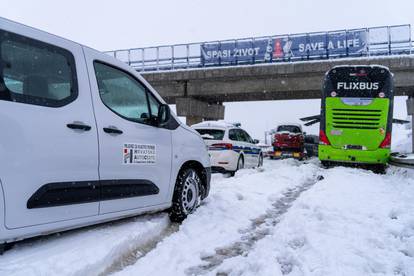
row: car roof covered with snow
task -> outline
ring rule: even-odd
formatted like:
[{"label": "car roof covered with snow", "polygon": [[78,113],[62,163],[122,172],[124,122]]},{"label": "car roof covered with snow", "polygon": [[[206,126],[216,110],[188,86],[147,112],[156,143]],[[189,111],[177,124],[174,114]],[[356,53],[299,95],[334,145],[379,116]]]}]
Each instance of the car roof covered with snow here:
[{"label": "car roof covered with snow", "polygon": [[236,128],[240,126],[240,123],[231,123],[220,120],[221,121],[206,121],[190,126],[193,128],[208,128],[223,129],[232,128]]},{"label": "car roof covered with snow", "polygon": [[295,123],[288,122],[284,123],[281,123],[277,125],[277,127],[282,126],[288,126],[286,125],[291,126],[297,126],[301,128],[302,128],[302,125],[298,123]]},{"label": "car roof covered with snow", "polygon": [[303,131],[302,126],[301,124],[297,123],[281,123],[279,124],[273,129],[270,131],[273,133],[277,132],[277,129],[281,126],[294,126],[299,127],[301,131]]}]

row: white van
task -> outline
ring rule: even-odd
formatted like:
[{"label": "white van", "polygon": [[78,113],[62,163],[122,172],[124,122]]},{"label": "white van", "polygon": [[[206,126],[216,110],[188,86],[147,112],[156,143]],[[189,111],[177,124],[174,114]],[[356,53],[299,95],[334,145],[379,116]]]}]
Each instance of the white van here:
[{"label": "white van", "polygon": [[0,204],[0,244],[31,237],[159,210],[170,209],[170,216],[173,221],[181,221],[198,206],[199,202],[209,194],[210,162],[204,142],[198,133],[180,122],[157,93],[134,69],[111,57],[79,44],[5,19],[0,18]]}]

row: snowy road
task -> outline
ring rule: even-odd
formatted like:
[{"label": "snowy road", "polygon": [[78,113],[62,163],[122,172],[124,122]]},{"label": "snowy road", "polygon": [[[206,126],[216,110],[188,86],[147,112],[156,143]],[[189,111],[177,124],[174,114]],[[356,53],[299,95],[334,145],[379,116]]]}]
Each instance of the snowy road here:
[{"label": "snowy road", "polygon": [[316,159],[304,164],[293,160],[266,162],[263,171],[243,170],[233,178],[225,178],[220,175],[213,175],[211,194],[199,209],[180,225],[170,223],[165,213],[144,216],[22,242],[0,257],[0,275],[231,275],[414,275],[414,173],[407,170],[391,168],[386,175],[376,175],[367,171],[348,168],[321,169]]}]

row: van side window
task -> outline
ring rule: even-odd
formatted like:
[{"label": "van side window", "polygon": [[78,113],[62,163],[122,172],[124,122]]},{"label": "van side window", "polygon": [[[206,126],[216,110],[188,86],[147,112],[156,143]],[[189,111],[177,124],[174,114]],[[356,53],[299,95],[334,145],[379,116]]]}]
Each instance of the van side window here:
[{"label": "van side window", "polygon": [[3,100],[52,107],[59,107],[67,104],[74,100],[77,96],[78,91],[76,77],[75,63],[73,55],[67,50],[42,42],[9,32],[0,31],[0,100]]},{"label": "van side window", "polygon": [[153,117],[157,118],[158,116],[159,108],[160,104],[156,98],[149,92],[148,93],[148,98],[150,106],[151,112],[152,117]]},{"label": "van side window", "polygon": [[127,73],[125,72],[110,66],[99,62],[94,62],[94,67],[99,89],[99,93],[103,103],[111,110],[123,118],[140,123],[150,123],[150,117],[149,106],[147,98],[146,88],[135,79]]}]

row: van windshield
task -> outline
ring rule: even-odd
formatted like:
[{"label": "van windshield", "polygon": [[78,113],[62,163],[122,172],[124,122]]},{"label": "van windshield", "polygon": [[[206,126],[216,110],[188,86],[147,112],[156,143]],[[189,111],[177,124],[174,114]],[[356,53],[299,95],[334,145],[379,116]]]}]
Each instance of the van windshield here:
[{"label": "van windshield", "polygon": [[224,130],[214,129],[196,129],[196,131],[200,134],[203,139],[208,140],[222,140],[224,136]]}]

